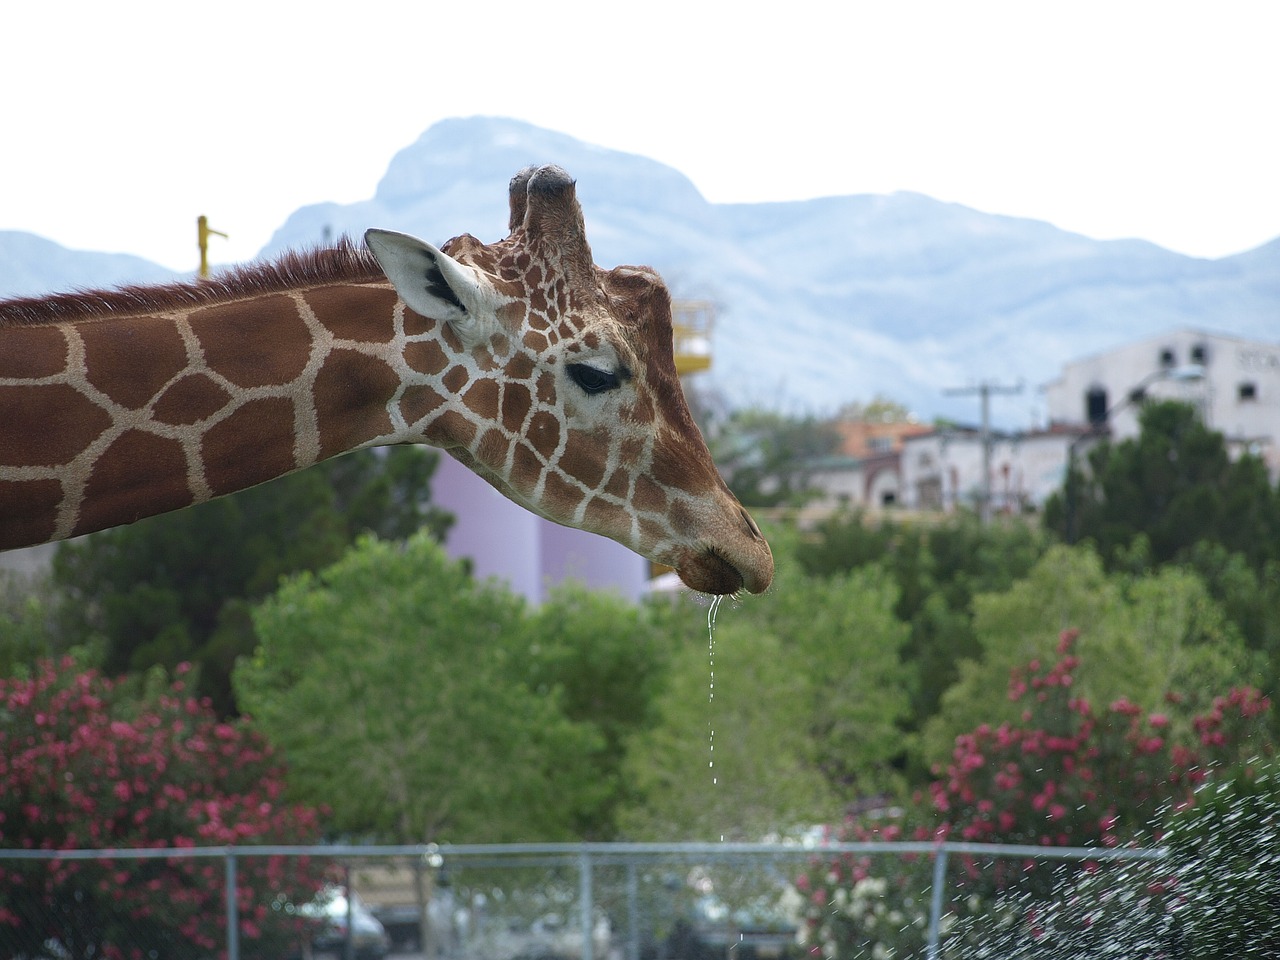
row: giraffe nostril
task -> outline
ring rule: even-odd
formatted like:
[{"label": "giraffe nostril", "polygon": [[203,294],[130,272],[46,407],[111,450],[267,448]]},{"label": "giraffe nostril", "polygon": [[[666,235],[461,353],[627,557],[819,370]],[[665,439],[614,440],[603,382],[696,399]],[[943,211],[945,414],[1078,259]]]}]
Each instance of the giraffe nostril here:
[{"label": "giraffe nostril", "polygon": [[740,509],[740,514],[748,530],[754,539],[763,539],[763,535],[749,513],[744,509]]}]

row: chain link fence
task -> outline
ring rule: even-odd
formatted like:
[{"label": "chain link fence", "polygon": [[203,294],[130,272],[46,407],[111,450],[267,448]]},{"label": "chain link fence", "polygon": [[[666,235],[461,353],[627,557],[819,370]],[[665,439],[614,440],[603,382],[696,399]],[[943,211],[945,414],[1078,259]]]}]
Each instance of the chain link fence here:
[{"label": "chain link fence", "polygon": [[763,844],[573,844],[263,847],[56,851],[0,850],[0,960],[258,960],[329,957],[375,960],[385,956],[458,960],[784,960],[803,957],[866,958],[1178,957],[1178,916],[1162,850],[1051,848],[951,843],[895,842],[807,846]]}]

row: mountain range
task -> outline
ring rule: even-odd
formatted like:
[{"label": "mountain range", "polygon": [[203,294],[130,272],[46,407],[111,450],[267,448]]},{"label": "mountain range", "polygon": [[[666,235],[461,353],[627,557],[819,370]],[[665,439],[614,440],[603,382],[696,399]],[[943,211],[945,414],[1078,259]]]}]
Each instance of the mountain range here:
[{"label": "mountain range", "polygon": [[[437,243],[464,231],[490,242],[506,234],[506,183],[513,173],[531,163],[558,163],[575,176],[597,264],[645,263],[662,271],[677,298],[714,300],[718,307],[711,372],[697,375],[732,403],[822,413],[879,395],[902,402],[922,417],[944,416],[970,422],[977,418],[977,400],[945,392],[987,382],[1027,385],[1021,395],[992,399],[998,424],[1028,427],[1043,408],[1037,387],[1057,376],[1065,361],[1184,327],[1267,341],[1280,340],[1280,238],[1243,254],[1215,260],[1192,258],[1138,240],[1096,241],[1038,221],[989,214],[911,193],[830,197],[792,203],[710,204],[682,173],[650,159],[584,143],[571,137],[505,118],[467,118],[439,122],[394,156],[370,199],[350,204],[324,203],[303,207],[287,218],[261,252],[263,257],[375,226],[412,233]],[[0,231],[0,297],[115,283],[170,279],[173,273],[139,258],[67,250],[31,234]]]}]

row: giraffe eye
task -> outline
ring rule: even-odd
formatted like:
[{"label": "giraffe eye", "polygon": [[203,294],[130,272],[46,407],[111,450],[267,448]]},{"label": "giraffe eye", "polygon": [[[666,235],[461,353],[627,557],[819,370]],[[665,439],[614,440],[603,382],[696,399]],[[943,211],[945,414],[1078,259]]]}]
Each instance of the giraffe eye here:
[{"label": "giraffe eye", "polygon": [[[603,370],[586,364],[576,363],[567,365],[567,373],[573,380],[585,393],[592,395],[601,393],[618,388],[621,384],[622,376],[618,373]],[[625,375],[627,371],[623,367],[620,373]]]}]

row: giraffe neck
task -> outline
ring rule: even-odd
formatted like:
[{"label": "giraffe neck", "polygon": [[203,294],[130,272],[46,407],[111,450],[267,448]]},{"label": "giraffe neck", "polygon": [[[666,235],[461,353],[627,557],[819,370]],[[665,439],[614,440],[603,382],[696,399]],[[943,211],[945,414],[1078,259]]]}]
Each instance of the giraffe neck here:
[{"label": "giraffe neck", "polygon": [[315,287],[160,313],[0,328],[0,548],[10,548],[92,532],[237,491],[355,448],[404,441],[407,421],[441,405],[439,365],[441,326],[404,310],[389,284],[365,283]]}]

